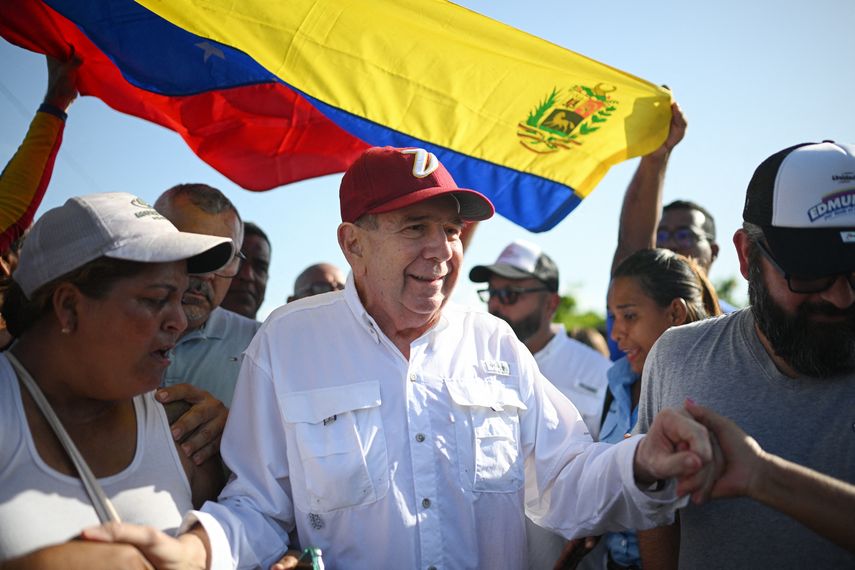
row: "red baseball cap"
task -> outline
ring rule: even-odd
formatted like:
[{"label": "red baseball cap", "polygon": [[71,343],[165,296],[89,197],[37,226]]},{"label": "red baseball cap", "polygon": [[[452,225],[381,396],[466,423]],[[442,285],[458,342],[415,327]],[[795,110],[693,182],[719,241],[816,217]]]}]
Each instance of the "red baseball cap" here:
[{"label": "red baseball cap", "polygon": [[460,215],[464,221],[482,221],[493,216],[495,209],[487,197],[473,190],[459,188],[450,174],[433,153],[420,148],[398,148],[388,146],[368,148],[348,169],[342,180],[340,188],[340,201],[342,222],[354,222],[365,214],[375,214],[397,210],[445,194],[451,194],[458,202]]}]

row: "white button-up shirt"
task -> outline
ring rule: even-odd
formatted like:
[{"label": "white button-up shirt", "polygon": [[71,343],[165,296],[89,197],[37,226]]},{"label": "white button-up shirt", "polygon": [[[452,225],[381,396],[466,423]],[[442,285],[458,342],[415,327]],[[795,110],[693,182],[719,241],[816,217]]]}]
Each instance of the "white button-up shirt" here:
[{"label": "white button-up shirt", "polygon": [[344,291],[320,295],[281,307],[269,317],[247,350],[222,444],[222,455],[234,475],[218,500],[185,518],[185,528],[198,519],[211,539],[213,568],[267,568],[287,550],[288,533],[296,525],[302,546],[321,547],[327,568],[523,568],[526,561],[524,507],[536,521],[568,537],[599,535],[606,529],[645,528],[669,522],[677,505],[672,488],[656,494],[644,494],[634,482],[632,463],[638,437],[615,446],[593,443],[576,409],[539,373],[534,360],[506,323],[487,314],[448,306],[437,325],[412,343],[408,362],[361,305],[351,277]]}]

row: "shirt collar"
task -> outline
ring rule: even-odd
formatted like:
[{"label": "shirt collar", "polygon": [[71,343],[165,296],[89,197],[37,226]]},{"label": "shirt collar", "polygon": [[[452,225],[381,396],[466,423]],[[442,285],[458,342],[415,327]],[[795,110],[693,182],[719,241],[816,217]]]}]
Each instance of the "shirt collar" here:
[{"label": "shirt collar", "polygon": [[188,333],[181,338],[179,342],[187,340],[199,338],[204,339],[221,339],[225,337],[226,331],[226,319],[225,310],[218,306],[210,314],[208,318],[202,326]]},{"label": "shirt collar", "polygon": [[371,315],[367,311],[363,305],[358,295],[352,271],[349,271],[343,292],[346,303],[362,328],[378,343],[381,341],[379,335],[383,334],[379,326]]},{"label": "shirt collar", "polygon": [[[375,320],[368,312],[362,303],[357,291],[352,271],[348,273],[343,293],[346,303],[360,324],[373,339],[378,343],[380,342],[380,335],[386,336],[381,329]],[[445,313],[449,303],[447,303],[443,310],[437,323],[420,337],[412,342],[411,345],[420,344],[424,342],[432,343],[438,333],[448,327],[449,322]]]},{"label": "shirt collar", "polygon": [[553,336],[542,349],[536,354],[541,357],[546,357],[552,352],[559,349],[559,348],[565,341],[567,337],[566,329],[564,325],[560,323],[552,323],[550,326]]}]

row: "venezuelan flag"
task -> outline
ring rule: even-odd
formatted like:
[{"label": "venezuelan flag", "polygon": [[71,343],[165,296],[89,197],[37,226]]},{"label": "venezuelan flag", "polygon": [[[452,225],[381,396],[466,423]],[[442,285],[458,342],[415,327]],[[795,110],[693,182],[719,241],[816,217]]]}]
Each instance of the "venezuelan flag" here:
[{"label": "venezuelan flag", "polygon": [[79,89],[82,94],[97,96],[114,109],[153,122],[177,132],[197,155],[244,189],[265,190],[300,180],[344,170],[368,145],[339,128],[303,98],[247,56],[227,46],[217,45],[184,31],[129,0],[101,0],[93,3],[73,0],[0,0],[0,35],[16,45],[62,59],[75,55],[83,61],[79,71]]},{"label": "venezuelan flag", "polygon": [[[276,143],[315,137],[327,143],[320,154],[344,168],[365,145],[421,146],[437,154],[462,186],[478,189],[490,197],[501,214],[531,231],[547,231],[565,217],[594,187],[612,164],[652,151],[666,138],[670,114],[670,95],[654,85],[444,1],[294,0],[282,5],[261,0],[140,0],[152,13],[126,0],[78,3],[73,0],[43,0],[74,25],[84,41],[90,39],[129,90],[122,108],[101,95],[113,107],[161,123],[181,133],[201,157],[241,185],[258,189],[265,185],[245,180],[264,167],[252,145],[263,138],[220,136],[225,128],[243,129],[244,113],[250,116],[265,105],[253,96],[240,99],[228,121],[215,122],[215,113],[187,113],[141,115],[142,100],[216,97],[243,89],[275,91],[311,120],[298,136],[284,135]],[[274,177],[292,166],[287,153],[264,172]],[[0,18],[11,17],[21,4],[5,0]],[[0,24],[0,33],[7,34],[11,26]]]}]

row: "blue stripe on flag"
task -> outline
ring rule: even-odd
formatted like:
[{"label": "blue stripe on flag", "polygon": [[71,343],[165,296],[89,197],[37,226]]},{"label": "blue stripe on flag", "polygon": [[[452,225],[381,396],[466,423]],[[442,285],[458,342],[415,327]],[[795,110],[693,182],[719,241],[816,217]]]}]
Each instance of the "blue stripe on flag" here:
[{"label": "blue stripe on flag", "polygon": [[435,153],[452,175],[459,186],[479,191],[491,200],[499,213],[513,222],[533,232],[542,232],[551,229],[572,211],[582,200],[570,187],[536,175],[522,172],[421,140],[332,106],[309,96],[289,85],[329,118],[351,134],[375,146],[420,147]]}]

